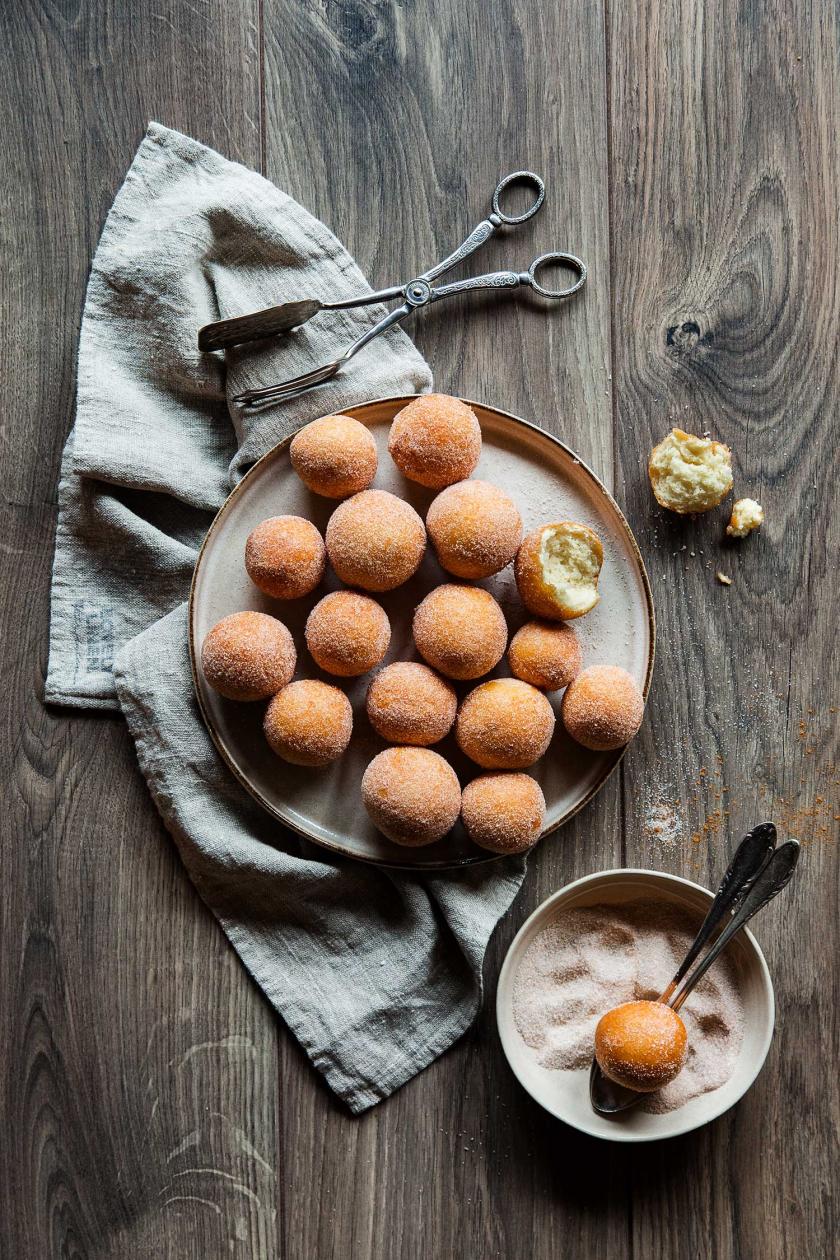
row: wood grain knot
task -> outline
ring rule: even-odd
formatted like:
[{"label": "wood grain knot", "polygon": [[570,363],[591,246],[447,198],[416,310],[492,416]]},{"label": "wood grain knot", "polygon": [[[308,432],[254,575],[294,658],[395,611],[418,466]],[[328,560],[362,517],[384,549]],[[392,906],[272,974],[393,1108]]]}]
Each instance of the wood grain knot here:
[{"label": "wood grain knot", "polygon": [[714,337],[710,330],[703,334],[700,326],[695,320],[689,319],[670,326],[666,330],[665,341],[667,349],[670,354],[682,357],[691,353],[698,345],[704,346],[709,344]]}]

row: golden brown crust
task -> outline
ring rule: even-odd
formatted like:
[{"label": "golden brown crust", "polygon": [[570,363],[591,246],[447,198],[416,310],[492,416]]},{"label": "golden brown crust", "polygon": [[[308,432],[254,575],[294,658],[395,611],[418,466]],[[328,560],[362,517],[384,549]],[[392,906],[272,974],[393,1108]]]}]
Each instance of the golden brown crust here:
[{"label": "golden brown crust", "polygon": [[476,479],[462,481],[443,490],[430,505],[427,515],[426,525],[440,564],[447,571],[460,578],[481,579],[499,572],[514,558],[522,536],[522,523],[520,513],[508,495],[492,483]]},{"label": "golden brown crust", "polygon": [[554,712],[546,697],[535,688],[519,680],[505,678],[492,680],[476,687],[463,701],[456,720],[455,734],[459,746],[464,753],[483,768],[517,770],[527,768],[542,757],[550,744],[555,724]]},{"label": "golden brown crust", "polygon": [[617,666],[594,666],[582,671],[566,690],[562,699],[561,716],[566,730],[577,742],[594,751],[605,751],[622,747],[634,737],[642,722],[644,711],[644,698],[635,681],[629,673]]},{"label": "golden brown crust", "polygon": [[447,735],[454,722],[457,710],[457,697],[453,688],[430,668],[418,662],[398,661],[386,667],[371,681],[366,700],[366,709],[370,722],[380,737],[391,743],[426,746],[436,743]]},{"label": "golden brown crust", "polygon": [[492,852],[503,854],[515,854],[524,852],[531,848],[540,837],[545,817],[545,800],[539,784],[527,774],[502,772],[480,775],[467,785],[462,794],[462,819],[468,835],[474,843]]},{"label": "golden brown crust", "polygon": [[472,409],[459,399],[441,394],[427,394],[414,399],[398,412],[392,423],[389,438],[389,451],[395,463],[406,478],[430,488],[439,489],[469,477],[477,464],[481,453],[481,429]]},{"label": "golden brown crust", "polygon": [[308,650],[318,666],[327,672],[342,677],[354,677],[366,673],[378,665],[387,652],[391,636],[390,622],[384,609],[373,599],[354,591],[340,590],[327,595],[312,609],[306,622],[305,637]]},{"label": "golden brown crust", "polygon": [[589,611],[598,601],[596,572],[591,599],[584,608],[577,608],[564,601],[546,581],[543,574],[542,547],[545,531],[561,531],[568,536],[579,539],[589,549],[599,572],[603,562],[603,547],[596,533],[588,527],[577,522],[562,521],[549,523],[534,530],[525,537],[516,555],[514,571],[518,590],[525,606],[533,615],[550,620],[573,620]]},{"label": "golden brown crust", "polygon": [[352,708],[348,699],[338,688],[316,680],[302,680],[290,684],[273,697],[266,712],[263,727],[265,736],[271,748],[278,756],[295,766],[321,767],[337,759],[345,750],[350,740],[353,726]]},{"label": "golden brown crust", "polygon": [[655,1001],[637,1001],[623,1004],[606,1013],[599,1021],[595,1035],[595,1055],[601,1069],[609,1079],[627,1088],[642,1092],[651,1092],[661,1088],[674,1079],[683,1067],[687,1053],[687,1036],[685,1027],[679,1015],[664,1003]]},{"label": "golden brown crust", "polygon": [[372,435],[363,424],[349,416],[338,414],[320,418],[303,427],[292,440],[289,453],[292,466],[303,483],[313,492],[329,498],[344,498],[362,491],[371,485],[376,474],[378,461],[376,445]]},{"label": "golden brown crust", "polygon": [[226,698],[241,701],[253,701],[265,699],[285,686],[293,676],[296,662],[296,651],[292,637],[286,626],[276,618],[253,610],[230,614],[214,625],[205,638],[202,647],[202,670],[208,684]]},{"label": "golden brown crust", "polygon": [[431,844],[443,837],[455,824],[460,810],[461,792],[457,776],[447,761],[438,754],[427,748],[402,747],[386,749],[375,757],[366,769],[362,781],[362,800],[374,825],[388,838],[400,845],[415,847]]},{"label": "golden brown crust", "polygon": [[582,650],[578,639],[572,627],[564,623],[541,621],[529,621],[518,630],[511,641],[508,651],[508,660],[511,671],[514,676],[542,690],[551,691],[559,690],[569,685],[580,672],[582,665]]},{"label": "golden brown crust", "polygon": [[301,517],[285,515],[267,519],[259,524],[248,537],[245,550],[245,566],[250,578],[259,589],[271,597],[281,599],[297,599],[311,593],[322,580],[326,565],[326,550],[322,537],[313,523]]},{"label": "golden brown crust", "polygon": [[482,588],[451,584],[445,584],[430,592],[415,611],[413,626],[414,639],[419,652],[430,665],[448,677],[460,680],[473,680],[490,671],[502,658],[507,642],[507,625],[501,608],[492,596]]},{"label": "golden brown crust", "polygon": [[329,520],[326,531],[326,549],[333,568],[339,578],[348,585],[375,592],[389,591],[404,583],[415,573],[423,558],[426,544],[426,531],[421,518],[409,504],[386,491],[367,490],[350,498],[338,506]]}]

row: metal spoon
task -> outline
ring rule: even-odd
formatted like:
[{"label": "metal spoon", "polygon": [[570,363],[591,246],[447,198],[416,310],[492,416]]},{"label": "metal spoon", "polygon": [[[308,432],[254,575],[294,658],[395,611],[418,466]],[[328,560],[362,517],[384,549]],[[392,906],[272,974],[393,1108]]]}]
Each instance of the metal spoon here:
[{"label": "metal spoon", "polygon": [[[731,940],[751,918],[783,889],[791,878],[799,857],[799,843],[791,840],[774,850],[776,831],[772,823],[763,823],[754,828],[743,840],[727,870],[717,895],[685,959],[660,999],[677,1012],[698,982]],[[594,1058],[590,1074],[590,1101],[594,1110],[603,1115],[612,1115],[633,1105],[646,1095],[618,1085],[606,1078]],[[723,928],[712,946],[693,972],[687,976],[689,969],[707,941],[722,922]]]}]

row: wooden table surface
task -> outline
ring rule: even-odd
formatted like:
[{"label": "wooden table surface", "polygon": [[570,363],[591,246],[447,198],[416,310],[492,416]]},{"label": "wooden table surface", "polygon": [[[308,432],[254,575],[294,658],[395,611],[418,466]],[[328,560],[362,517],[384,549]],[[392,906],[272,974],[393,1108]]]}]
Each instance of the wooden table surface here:
[{"label": "wooden table surface", "polygon": [[[80,1257],[411,1257],[828,1257],[836,1244],[836,1179],[837,727],[838,410],[840,78],[837,5],[800,0],[634,0],[630,3],[337,0],[17,0],[2,7],[2,455],[3,775],[0,1001],[4,1073],[0,1130],[0,1252],[5,1260]],[[591,265],[584,298],[552,312],[526,300],[481,300],[421,314],[412,329],[443,390],[483,399],[538,421],[569,444],[611,484],[637,535],[653,582],[659,628],[657,668],[644,729],[598,799],[534,855],[522,894],[495,934],[486,962],[487,1002],[474,1031],[393,1098],[357,1120],[335,1103],[248,977],[190,884],[150,801],[122,721],[42,705],[59,456],[73,415],[78,327],[89,263],[110,204],[150,117],[185,131],[264,173],[335,229],[375,285],[406,277],[444,254],[478,218],[500,173],[527,165],[545,174],[549,198],[539,219],[481,255],[487,266],[525,263],[545,249],[571,247]],[[746,1099],[714,1124],[680,1139],[630,1150],[587,1139],[552,1120],[524,1095],[501,1058],[492,1003],[500,961],[520,922],[551,890],[588,871],[621,865],[661,868],[710,884],[720,875],[731,840],[765,816],[806,845],[797,881],[756,926],[777,987],[778,1027],[765,1069]],[[766,526],[742,545],[721,542],[724,513],[680,521],[655,508],[644,473],[647,450],[675,423],[731,444],[737,489],[766,505]]]}]

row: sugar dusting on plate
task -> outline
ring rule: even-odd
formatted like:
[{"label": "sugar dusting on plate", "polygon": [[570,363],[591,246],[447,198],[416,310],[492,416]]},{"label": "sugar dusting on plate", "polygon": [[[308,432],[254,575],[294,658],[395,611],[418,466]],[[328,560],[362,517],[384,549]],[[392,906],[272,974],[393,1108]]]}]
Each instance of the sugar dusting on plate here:
[{"label": "sugar dusting on plate", "polygon": [[[518,1031],[540,1065],[549,1070],[588,1069],[592,1059],[595,1027],[601,1015],[621,1002],[657,998],[679,966],[699,927],[699,916],[675,904],[644,898],[616,905],[605,904],[574,908],[561,913],[533,939],[522,960],[513,985],[513,1016]],[[686,1064],[675,1080],[640,1103],[642,1110],[661,1113],[672,1111],[696,1097],[724,1085],[734,1070],[744,1035],[744,1011],[732,965],[725,956],[719,959],[695,988],[680,1012],[689,1037]]]}]

